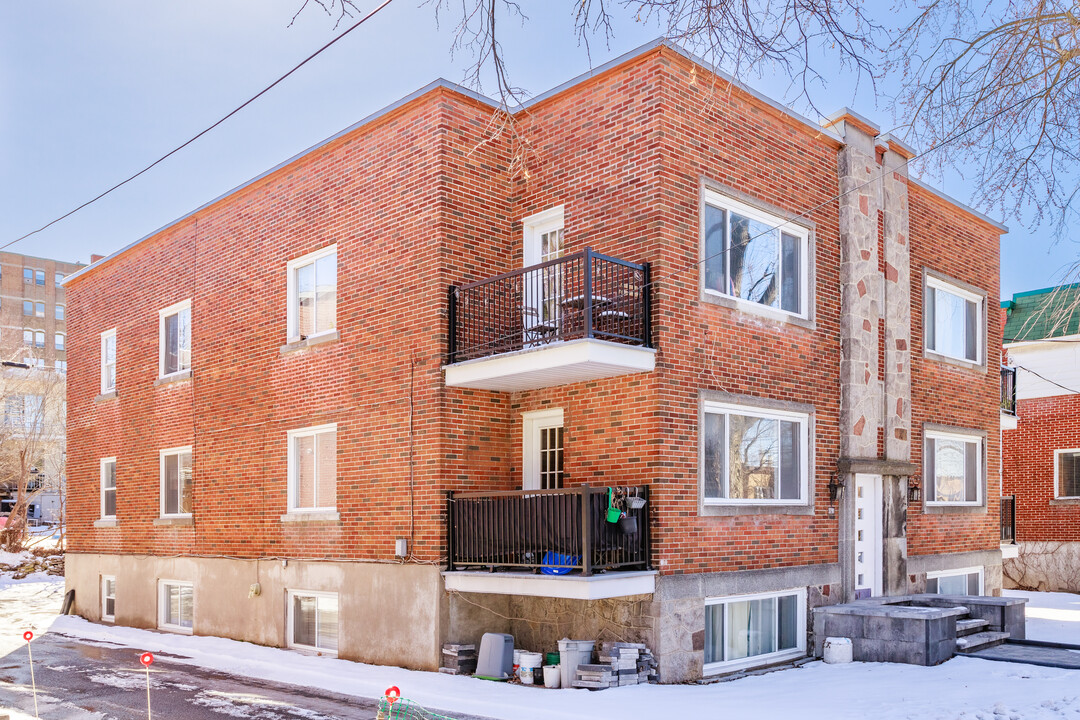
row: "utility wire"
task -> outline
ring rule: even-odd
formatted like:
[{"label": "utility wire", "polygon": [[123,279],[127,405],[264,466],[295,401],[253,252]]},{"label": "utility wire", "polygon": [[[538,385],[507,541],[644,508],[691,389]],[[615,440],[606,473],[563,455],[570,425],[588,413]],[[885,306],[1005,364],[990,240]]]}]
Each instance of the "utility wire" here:
[{"label": "utility wire", "polygon": [[1076,390],[1065,386],[1050,379],[1031,369],[1021,365],[1017,365],[1016,367],[1030,373],[1043,380],[1061,389],[1073,394],[1080,394],[1080,390]]},{"label": "utility wire", "polygon": [[324,51],[336,43],[375,15],[392,1],[384,0],[381,4],[344,31],[311,54],[280,77],[214,123],[134,174],[80,205],[40,227],[1,246],[1,250],[39,233],[101,199],[140,176],[219,126],[279,84]]}]

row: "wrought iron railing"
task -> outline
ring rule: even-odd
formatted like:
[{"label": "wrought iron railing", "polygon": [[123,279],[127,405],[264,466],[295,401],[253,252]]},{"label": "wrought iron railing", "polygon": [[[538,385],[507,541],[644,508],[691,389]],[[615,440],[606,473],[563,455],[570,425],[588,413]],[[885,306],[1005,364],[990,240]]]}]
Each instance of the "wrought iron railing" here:
[{"label": "wrought iron railing", "polygon": [[1016,495],[1002,497],[1000,503],[1000,518],[1001,542],[1008,544],[1016,544],[1016,512],[1017,508]]},{"label": "wrought iron railing", "polygon": [[477,493],[447,493],[447,525],[448,571],[473,568],[545,570],[552,574],[577,573],[587,576],[602,570],[643,570],[649,568],[650,542],[648,487],[628,487],[626,496],[639,499],[625,504],[626,519],[615,522],[607,520],[610,488],[581,486],[561,489]]},{"label": "wrought iron railing", "polygon": [[1011,367],[1001,366],[1001,409],[1011,415],[1015,415],[1016,411],[1016,369]]},{"label": "wrought iron railing", "polygon": [[448,363],[490,356],[567,340],[593,338],[651,348],[650,307],[650,269],[648,264],[636,264],[600,254],[587,248],[580,252],[449,290],[449,316]]}]

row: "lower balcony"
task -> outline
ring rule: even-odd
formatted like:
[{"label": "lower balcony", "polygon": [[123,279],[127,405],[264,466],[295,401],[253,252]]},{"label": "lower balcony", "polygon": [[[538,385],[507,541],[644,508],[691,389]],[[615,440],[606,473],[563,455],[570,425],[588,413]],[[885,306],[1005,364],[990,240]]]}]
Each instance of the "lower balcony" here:
[{"label": "lower balcony", "polygon": [[613,488],[584,486],[571,488],[480,493],[449,493],[447,498],[448,562],[444,578],[446,589],[463,592],[505,594],[590,600],[654,593],[656,573],[650,567],[648,487]]},{"label": "lower balcony", "polygon": [[468,285],[449,288],[449,348],[445,370],[447,386],[514,392],[654,370],[656,352],[651,348],[649,267],[586,250]]}]

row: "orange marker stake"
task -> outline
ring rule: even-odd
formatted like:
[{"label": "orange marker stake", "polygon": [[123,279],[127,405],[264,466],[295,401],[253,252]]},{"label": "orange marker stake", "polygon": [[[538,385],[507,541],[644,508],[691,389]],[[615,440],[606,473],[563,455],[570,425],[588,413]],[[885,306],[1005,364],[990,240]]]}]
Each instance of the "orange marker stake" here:
[{"label": "orange marker stake", "polygon": [[36,692],[36,682],[34,676],[33,664],[32,657],[31,642],[34,636],[32,631],[27,630],[23,635],[24,639],[27,643],[28,650],[29,664],[32,684],[35,712],[35,717],[40,720]]},{"label": "orange marker stake", "polygon": [[148,720],[151,720],[150,691],[150,685],[149,666],[153,663],[154,658],[151,652],[144,652],[140,657],[140,661],[144,666],[146,671],[147,691],[147,712]]}]

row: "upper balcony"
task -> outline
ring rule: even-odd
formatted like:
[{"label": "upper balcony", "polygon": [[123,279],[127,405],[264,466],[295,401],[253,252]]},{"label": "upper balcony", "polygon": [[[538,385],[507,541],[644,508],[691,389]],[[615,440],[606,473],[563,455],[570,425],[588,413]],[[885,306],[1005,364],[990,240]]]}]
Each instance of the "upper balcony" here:
[{"label": "upper balcony", "polygon": [[586,250],[460,287],[451,286],[449,296],[449,341],[446,375],[446,385],[508,392],[528,390],[654,370],[656,352],[651,346],[649,265],[632,263]]},{"label": "upper balcony", "polygon": [[1017,374],[1015,367],[1000,366],[1000,380],[1001,398],[1000,402],[1001,416],[1001,429],[1012,430],[1017,428],[1016,406],[1017,392],[1016,382]]}]

